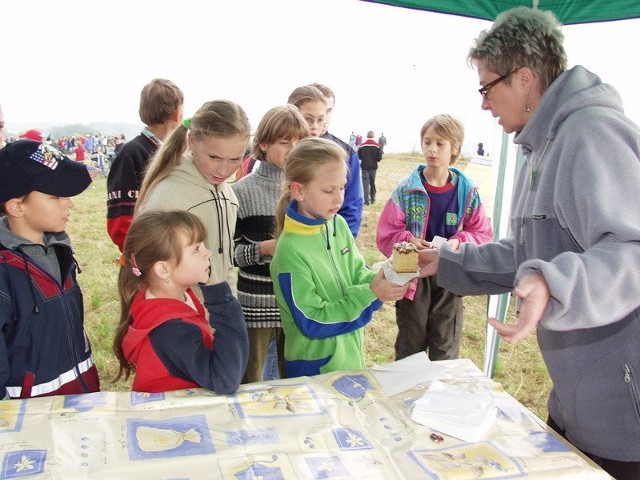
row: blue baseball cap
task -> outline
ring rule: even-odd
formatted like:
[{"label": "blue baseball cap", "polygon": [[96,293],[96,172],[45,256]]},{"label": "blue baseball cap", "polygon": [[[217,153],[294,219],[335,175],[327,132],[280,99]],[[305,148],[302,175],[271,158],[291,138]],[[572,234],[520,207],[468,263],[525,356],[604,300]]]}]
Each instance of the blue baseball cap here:
[{"label": "blue baseball cap", "polygon": [[70,197],[80,194],[89,186],[92,180],[87,168],[84,164],[71,160],[54,147],[40,142],[29,140],[19,140],[8,144],[0,150],[0,195],[0,202],[4,202],[10,199],[21,197],[33,191],[63,197]]}]

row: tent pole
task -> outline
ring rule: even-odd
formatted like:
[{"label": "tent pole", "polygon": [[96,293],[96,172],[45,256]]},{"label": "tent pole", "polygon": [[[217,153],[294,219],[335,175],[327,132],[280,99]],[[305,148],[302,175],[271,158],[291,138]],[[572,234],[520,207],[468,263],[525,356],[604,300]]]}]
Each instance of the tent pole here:
[{"label": "tent pole", "polygon": [[[494,241],[499,240],[508,229],[509,207],[503,213],[503,207],[508,166],[508,154],[509,136],[503,132],[500,153],[500,159],[495,192],[493,213]],[[486,335],[483,373],[491,379],[494,374],[499,350],[500,338],[494,328],[487,324],[486,329]],[[488,297],[487,314],[489,317],[493,317],[503,323],[505,321],[510,299],[510,293],[498,295],[492,295]]]}]

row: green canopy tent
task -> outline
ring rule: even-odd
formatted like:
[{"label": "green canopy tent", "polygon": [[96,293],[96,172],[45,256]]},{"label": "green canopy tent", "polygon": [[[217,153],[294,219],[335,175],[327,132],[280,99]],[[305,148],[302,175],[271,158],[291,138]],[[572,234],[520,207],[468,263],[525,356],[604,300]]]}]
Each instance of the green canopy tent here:
[{"label": "green canopy tent", "polygon": [[525,6],[553,11],[560,22],[565,25],[640,18],[640,2],[636,0],[536,0],[531,1],[523,0],[364,0],[378,3],[401,7],[456,15],[493,21],[500,12],[519,6]]},{"label": "green canopy tent", "polygon": [[[498,0],[363,0],[370,2],[405,8],[435,12],[493,21],[499,13],[517,6],[524,6],[553,11],[560,22],[566,25],[640,18],[640,0],[632,0]],[[516,164],[519,160],[509,148],[510,140],[509,136],[503,133],[502,137],[500,159],[498,167],[493,216],[495,241],[504,236],[508,230],[508,201],[511,195],[512,179]],[[493,377],[499,345],[499,337],[492,327],[487,326],[487,335],[485,345],[484,365],[483,370],[486,375]],[[510,294],[490,296],[488,300],[488,315],[504,322],[510,301]]]}]

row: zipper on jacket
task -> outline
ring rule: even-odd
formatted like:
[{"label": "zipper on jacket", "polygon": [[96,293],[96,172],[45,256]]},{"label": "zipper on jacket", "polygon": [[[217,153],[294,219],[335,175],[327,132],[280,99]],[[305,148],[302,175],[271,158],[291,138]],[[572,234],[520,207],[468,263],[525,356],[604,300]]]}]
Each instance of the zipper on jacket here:
[{"label": "zipper on jacket", "polygon": [[[64,278],[60,285],[60,294],[64,307],[67,312],[66,316],[68,320],[67,325],[66,332],[72,359],[74,363],[73,368],[77,376],[77,380],[85,393],[89,393],[90,389],[83,375],[79,368],[81,361],[80,345],[77,345],[73,334],[73,323],[75,316],[71,314],[71,309],[69,305],[70,301],[68,297],[74,293],[67,293],[64,289]],[[80,324],[82,331],[82,339],[84,343],[88,342],[88,338],[84,329],[84,321],[83,314],[81,311]],[[73,266],[67,275],[73,278]],[[79,290],[79,285],[76,279],[75,285]],[[82,295],[81,290],[79,295]],[[91,353],[90,358],[93,357]]]},{"label": "zipper on jacket", "polygon": [[324,249],[327,255],[331,264],[335,277],[339,284],[343,295],[347,294],[346,293],[346,288],[345,283],[343,279],[340,274],[339,270],[336,265],[335,260],[332,253],[332,250]]},{"label": "zipper on jacket", "polygon": [[632,399],[636,408],[636,412],[640,418],[640,392],[638,386],[635,382],[630,368],[626,363],[624,366],[625,375],[624,373],[624,379],[625,383],[629,384],[630,389],[631,391]]}]

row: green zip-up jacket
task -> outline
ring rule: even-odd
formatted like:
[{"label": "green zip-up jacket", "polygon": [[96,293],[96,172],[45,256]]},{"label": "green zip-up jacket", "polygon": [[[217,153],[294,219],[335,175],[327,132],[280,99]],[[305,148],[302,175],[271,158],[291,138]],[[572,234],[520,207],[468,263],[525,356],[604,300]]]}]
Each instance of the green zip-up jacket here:
[{"label": "green zip-up jacket", "polygon": [[331,221],[309,219],[297,213],[296,202],[291,202],[287,209],[283,232],[279,238],[270,268],[285,335],[285,352],[286,370],[289,377],[313,375],[335,371],[364,369],[364,335],[363,328],[382,305],[369,286],[376,273],[368,269],[345,220],[339,214]]}]

